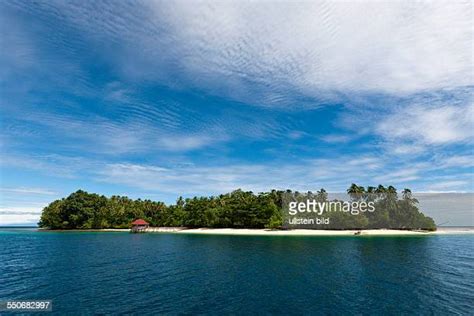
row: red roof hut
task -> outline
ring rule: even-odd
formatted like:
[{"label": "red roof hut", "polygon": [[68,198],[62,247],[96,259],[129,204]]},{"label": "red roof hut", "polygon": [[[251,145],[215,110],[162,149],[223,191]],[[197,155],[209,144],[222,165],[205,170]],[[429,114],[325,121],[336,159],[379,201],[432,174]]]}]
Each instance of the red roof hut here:
[{"label": "red roof hut", "polygon": [[142,219],[138,219],[132,222],[132,231],[135,232],[143,232],[149,227],[149,223]]}]

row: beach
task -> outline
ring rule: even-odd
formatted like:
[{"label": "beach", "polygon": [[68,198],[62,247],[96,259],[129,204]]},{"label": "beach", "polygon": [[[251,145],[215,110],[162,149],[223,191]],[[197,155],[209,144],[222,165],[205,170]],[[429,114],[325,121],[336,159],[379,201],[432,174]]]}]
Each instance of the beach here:
[{"label": "beach", "polygon": [[241,235],[260,236],[264,235],[281,236],[352,236],[356,235],[363,236],[391,236],[396,235],[400,236],[423,235],[470,234],[474,233],[474,229],[464,229],[440,230],[431,232],[427,231],[411,231],[405,230],[383,229],[355,230],[315,230],[305,229],[283,230],[255,229],[237,229],[227,228],[217,229],[199,228],[197,229],[192,229],[176,230],[175,233],[196,234],[230,235]]},{"label": "beach", "polygon": [[[351,230],[318,230],[304,229],[282,230],[258,229],[217,228],[195,228],[173,227],[150,227],[146,229],[146,233],[164,233],[187,234],[231,235],[264,236],[352,236],[356,235],[361,236],[402,236],[425,235],[438,235],[461,234],[474,234],[474,227],[458,227],[440,228],[436,231],[413,231],[407,230],[385,229]],[[93,230],[73,230],[76,231],[101,232],[129,232],[129,229],[97,229]]]},{"label": "beach", "polygon": [[[260,229],[221,228],[197,228],[175,227],[148,227],[145,232],[148,233],[166,233],[181,234],[226,235],[251,236],[408,236],[435,235],[468,234],[474,234],[474,227],[441,227],[436,231],[415,231],[407,230],[385,229],[349,230],[322,230],[302,229],[282,230]],[[63,230],[57,230],[39,229],[39,231],[80,232],[130,232],[130,229],[85,229]]]}]

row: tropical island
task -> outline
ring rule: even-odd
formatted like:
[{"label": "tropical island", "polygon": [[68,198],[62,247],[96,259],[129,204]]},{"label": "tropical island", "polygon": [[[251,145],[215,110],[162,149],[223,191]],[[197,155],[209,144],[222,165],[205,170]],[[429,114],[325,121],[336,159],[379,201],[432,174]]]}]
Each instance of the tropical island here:
[{"label": "tropical island", "polygon": [[[153,227],[196,228],[269,229],[275,230],[281,229],[284,221],[282,209],[283,209],[283,195],[297,197],[303,194],[298,192],[273,190],[256,194],[250,191],[238,190],[216,196],[185,198],[179,197],[175,204],[167,205],[162,202],[138,199],[134,200],[124,196],[113,196],[109,197],[79,190],[64,198],[54,201],[44,208],[38,224],[40,228],[55,230],[125,229],[129,229],[134,220],[143,219]],[[331,212],[326,215],[332,223],[321,228],[325,230],[366,230],[383,229],[413,231],[436,231],[435,220],[426,216],[419,210],[418,203],[409,189],[404,189],[400,195],[393,186],[364,187],[352,184],[346,192],[352,200],[373,202],[377,211],[370,213],[362,213],[355,216],[342,212]],[[328,193],[323,189],[314,193],[310,192],[304,193],[320,201],[328,201]]]}]

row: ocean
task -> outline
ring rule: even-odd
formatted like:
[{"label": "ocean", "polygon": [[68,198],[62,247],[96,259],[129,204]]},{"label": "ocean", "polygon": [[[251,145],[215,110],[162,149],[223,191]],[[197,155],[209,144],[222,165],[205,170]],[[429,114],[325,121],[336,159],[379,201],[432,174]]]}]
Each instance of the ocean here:
[{"label": "ocean", "polygon": [[52,300],[52,314],[247,314],[438,314],[472,315],[474,308],[474,235],[452,235],[380,237],[351,236],[325,237],[266,236],[228,236],[169,234],[134,234],[119,232],[39,232],[34,229],[0,228],[0,300]]}]

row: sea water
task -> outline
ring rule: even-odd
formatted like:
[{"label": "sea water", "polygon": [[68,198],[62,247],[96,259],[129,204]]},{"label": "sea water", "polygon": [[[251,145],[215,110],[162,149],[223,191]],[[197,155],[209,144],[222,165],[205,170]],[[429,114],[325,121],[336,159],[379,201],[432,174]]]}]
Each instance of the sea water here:
[{"label": "sea water", "polygon": [[137,234],[114,232],[40,232],[34,229],[0,229],[0,300],[51,300],[53,314],[154,314],[158,313],[177,314],[309,314],[346,314],[354,312],[368,314],[471,314],[474,310],[474,235],[453,235],[377,237],[355,236],[346,237],[244,236],[223,236],[149,233]]}]

